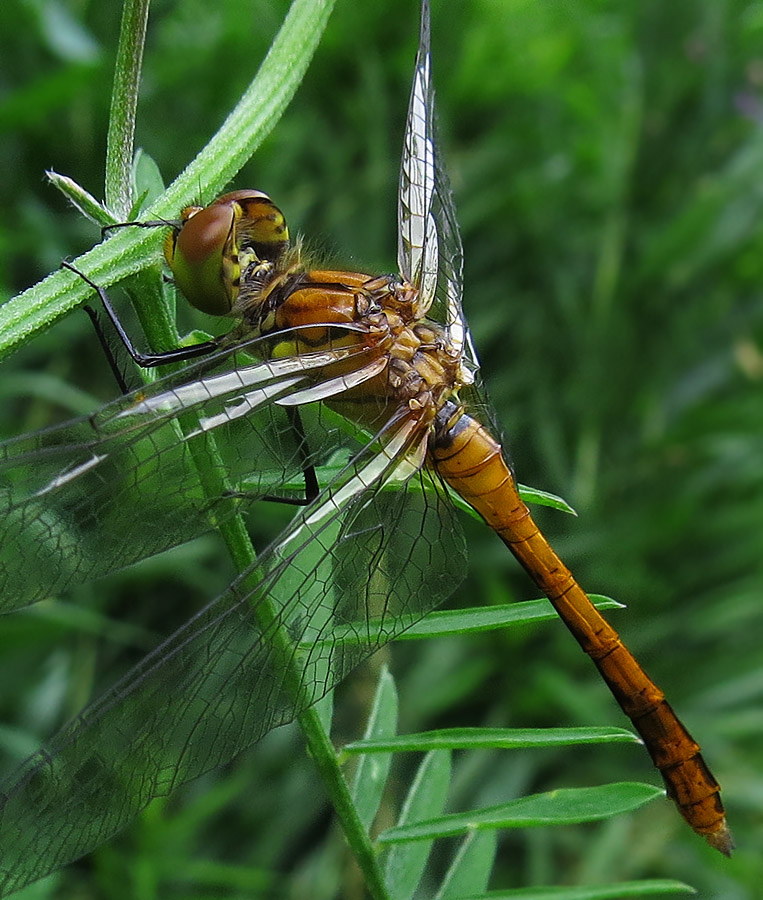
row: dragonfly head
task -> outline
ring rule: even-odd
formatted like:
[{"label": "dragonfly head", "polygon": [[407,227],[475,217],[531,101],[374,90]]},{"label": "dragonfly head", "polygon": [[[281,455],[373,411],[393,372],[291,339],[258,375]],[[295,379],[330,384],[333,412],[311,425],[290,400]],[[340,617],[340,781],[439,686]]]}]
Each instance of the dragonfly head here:
[{"label": "dragonfly head", "polygon": [[239,190],[222,195],[207,207],[189,206],[182,211],[180,224],[167,235],[164,246],[164,255],[173,273],[176,284],[192,305],[206,314],[221,316],[230,313],[238,295],[242,275],[261,279],[272,269],[289,246],[289,232],[284,216],[267,195],[256,190]]}]

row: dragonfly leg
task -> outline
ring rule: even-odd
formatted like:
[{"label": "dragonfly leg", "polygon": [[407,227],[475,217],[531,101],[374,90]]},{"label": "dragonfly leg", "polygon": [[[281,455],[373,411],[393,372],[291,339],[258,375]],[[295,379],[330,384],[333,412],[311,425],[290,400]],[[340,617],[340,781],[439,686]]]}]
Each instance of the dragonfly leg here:
[{"label": "dragonfly leg", "polygon": [[[136,349],[103,288],[65,260],[61,265],[74,272],[86,282],[98,295],[106,314],[125,349],[135,363],[142,368],[154,368],[169,364],[189,361],[209,354],[220,348],[216,340],[205,341],[189,346],[153,353],[142,353]],[[103,347],[104,341],[102,329],[98,323],[95,330]],[[121,388],[124,383],[121,373],[117,378]],[[95,323],[94,314],[88,309],[91,320]],[[114,357],[109,349],[106,358]],[[110,359],[111,370],[116,371]]]},{"label": "dragonfly leg", "polygon": [[102,326],[96,310],[88,304],[85,304],[83,308],[90,318],[92,324],[109,366],[119,387],[121,393],[125,395],[129,393],[130,389],[123,371],[119,365],[115,354]]},{"label": "dragonfly leg", "polygon": [[305,493],[304,498],[291,498],[296,500],[296,505],[307,505],[316,498],[320,490],[314,465],[309,462],[309,446],[298,407],[286,407],[287,416],[291,427],[298,439],[298,450],[304,479]]},{"label": "dragonfly leg", "polygon": [[226,492],[226,496],[247,499],[254,499],[294,506],[306,506],[314,500],[320,490],[314,465],[309,460],[309,449],[304,427],[298,408],[294,407],[286,407],[285,411],[288,419],[290,428],[298,438],[298,452],[304,480],[304,497],[294,497],[270,495],[254,495],[250,492],[234,490]]},{"label": "dragonfly leg", "polygon": [[169,220],[152,220],[144,222],[136,221],[121,222],[103,226],[101,229],[101,238],[102,240],[108,237],[108,233],[112,230],[129,227],[148,228],[172,228],[181,224],[177,221]]}]

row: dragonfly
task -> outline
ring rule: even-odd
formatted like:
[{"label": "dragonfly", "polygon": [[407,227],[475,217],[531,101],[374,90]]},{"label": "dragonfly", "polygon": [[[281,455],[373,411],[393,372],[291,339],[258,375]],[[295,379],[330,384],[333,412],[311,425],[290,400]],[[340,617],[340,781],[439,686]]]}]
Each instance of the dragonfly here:
[{"label": "dragonfly", "polygon": [[[398,199],[398,274],[382,276],[311,268],[278,207],[260,190],[233,191],[205,207],[188,207],[168,234],[164,249],[177,287],[204,312],[237,317],[228,335],[188,348],[141,356],[121,332],[136,360],[147,367],[190,360],[183,368],[82,418],[0,444],[0,603],[5,612],[52,596],[232,522],[254,499],[285,499],[299,507],[289,526],[234,582],[24,763],[0,788],[0,893],[7,894],[90,851],[121,829],[153,799],[221,764],[319,700],[358,664],[447,598],[463,577],[466,557],[452,493],[482,517],[549,599],[572,635],[594,663],[644,743],[682,817],[714,847],[728,856],[733,846],[717,784],[691,734],[540,532],[518,491],[513,469],[490,423],[490,414],[477,380],[478,361],[463,314],[463,252],[451,191],[438,152],[431,67],[429,4],[423,0],[420,35],[405,131]],[[116,329],[122,329],[103,291],[95,286]]]}]

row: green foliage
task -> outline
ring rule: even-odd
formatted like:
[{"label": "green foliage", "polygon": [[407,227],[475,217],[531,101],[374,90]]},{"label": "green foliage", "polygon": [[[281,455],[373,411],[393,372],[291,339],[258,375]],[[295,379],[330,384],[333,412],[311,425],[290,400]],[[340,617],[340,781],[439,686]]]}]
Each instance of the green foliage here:
[{"label": "green foliage", "polygon": [[[579,518],[547,513],[542,524],[583,585],[610,593],[629,607],[614,620],[696,734],[722,784],[739,850],[730,864],[714,857],[663,802],[634,814],[584,828],[512,830],[496,850],[483,831],[467,835],[446,860],[437,841],[423,877],[422,897],[480,896],[489,883],[539,886],[493,896],[560,898],[669,895],[685,888],[657,879],[682,878],[709,898],[754,898],[761,880],[759,706],[763,691],[761,602],[763,321],[761,83],[763,17],[754,5],[738,0],[576,2],[473,0],[458,6],[458,28],[448,5],[433,1],[434,69],[441,123],[466,249],[467,308],[488,385],[522,479],[568,497]],[[296,731],[284,728],[230,765],[152,807],[130,830],[78,866],[28,890],[27,897],[346,897],[343,841],[325,822],[323,797]],[[341,1],[292,106],[234,183],[268,190],[293,223],[337,262],[382,272],[394,268],[395,183],[417,22],[416,3],[394,0],[377,8]],[[48,167],[68,174],[95,196],[101,196],[116,23],[112,5],[71,2],[0,6],[1,129],[0,291],[10,297],[92,246],[100,235],[42,181]],[[2,747],[11,761],[22,757],[102,686],[225,585],[232,573],[218,542],[205,538],[59,603],[5,620],[0,635],[2,666]],[[546,624],[464,636],[460,618],[449,636],[393,648],[405,734],[482,724],[522,728],[621,723],[607,692],[562,628]],[[156,3],[151,15],[136,138],[169,182],[208,141],[244,90],[282,22],[286,2]],[[452,758],[448,810],[484,809],[527,794],[654,777],[640,749],[586,743],[584,752],[560,749],[536,731],[532,748],[459,750]],[[0,431],[11,436],[90,408],[115,394],[84,315],[75,312],[3,364],[0,380]],[[501,607],[533,593],[496,541],[476,522],[470,529],[471,574],[455,606]],[[367,754],[352,789],[366,825],[371,817],[391,828],[410,781],[405,758]],[[372,700],[361,676],[337,697],[336,737],[354,736]],[[259,543],[278,532],[286,513],[267,508],[250,525]],[[596,884],[596,888],[544,888],[555,883]],[[74,279],[59,277],[64,301]]]}]

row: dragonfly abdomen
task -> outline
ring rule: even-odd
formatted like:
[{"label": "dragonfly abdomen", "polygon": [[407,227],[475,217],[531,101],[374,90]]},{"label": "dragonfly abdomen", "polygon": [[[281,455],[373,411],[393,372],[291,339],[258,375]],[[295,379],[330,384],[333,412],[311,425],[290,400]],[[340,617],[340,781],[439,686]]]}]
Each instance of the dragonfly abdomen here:
[{"label": "dragonfly abdomen", "polygon": [[615,629],[600,614],[533,521],[530,511],[519,495],[514,477],[503,457],[501,446],[486,429],[451,401],[439,411],[429,451],[434,466],[447,483],[487,521],[505,543],[538,587],[544,592],[585,653],[591,657],[624,713],[630,718],[662,776],[668,792],[691,827],[717,849],[728,855],[734,846],[727,826],[719,786],[700,755],[700,748],[664,698],[664,694],[648,676],[624,644]]}]

